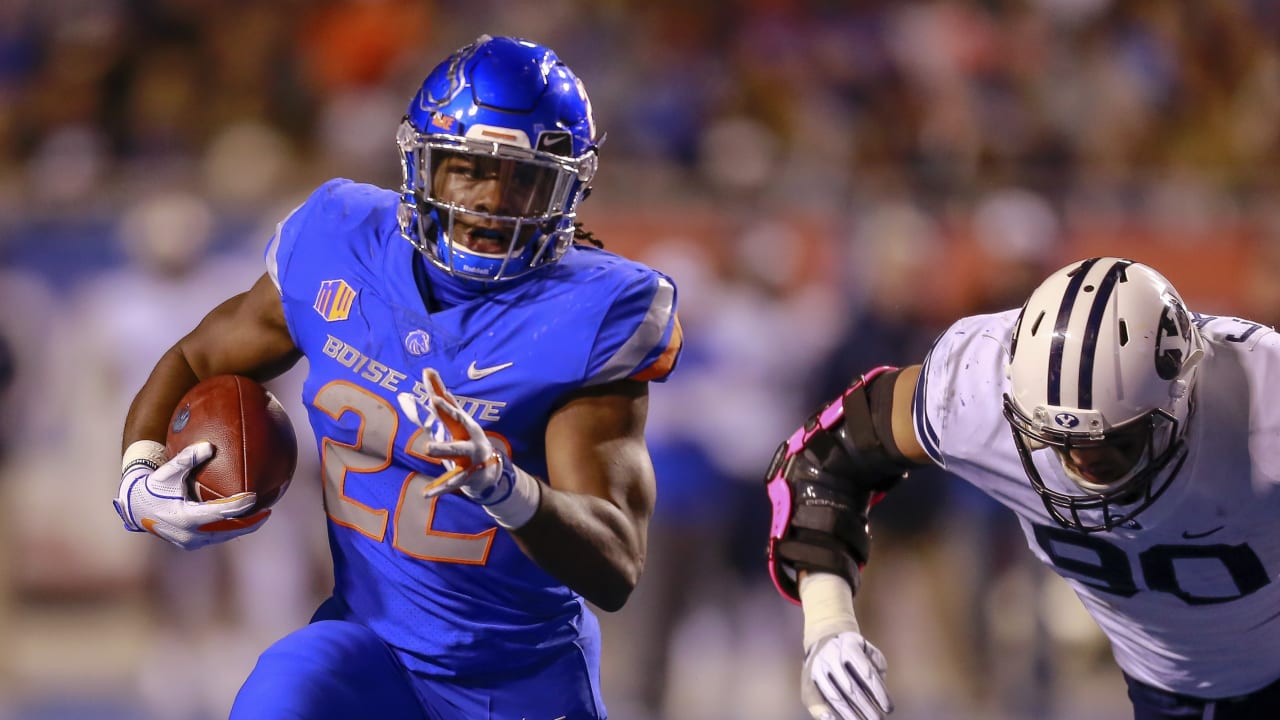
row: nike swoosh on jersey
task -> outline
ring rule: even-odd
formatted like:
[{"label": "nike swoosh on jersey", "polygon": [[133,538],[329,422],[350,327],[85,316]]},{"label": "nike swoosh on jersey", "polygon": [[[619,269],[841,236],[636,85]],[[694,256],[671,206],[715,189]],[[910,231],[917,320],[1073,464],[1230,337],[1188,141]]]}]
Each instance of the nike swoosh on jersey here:
[{"label": "nike swoosh on jersey", "polygon": [[1182,537],[1185,539],[1194,539],[1206,537],[1224,529],[1225,526],[1219,526],[1205,532],[1199,533],[1194,533],[1187,531],[1182,531]]},{"label": "nike swoosh on jersey", "polygon": [[466,373],[469,379],[474,380],[479,380],[500,371],[513,366],[514,362],[509,362],[485,368],[478,368],[473,360],[468,367]]}]

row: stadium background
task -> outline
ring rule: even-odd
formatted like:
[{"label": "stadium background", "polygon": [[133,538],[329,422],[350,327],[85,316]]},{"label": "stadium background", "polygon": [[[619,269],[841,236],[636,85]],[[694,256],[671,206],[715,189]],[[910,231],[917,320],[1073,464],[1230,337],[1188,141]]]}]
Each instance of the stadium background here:
[{"label": "stadium background", "polygon": [[[1280,5],[1266,0],[715,0],[546,0],[536,3],[387,0],[0,0],[0,592],[0,720],[218,718],[260,649],[304,620],[326,588],[319,494],[307,464],[264,531],[222,549],[187,556],[121,531],[110,508],[124,407],[156,358],[212,304],[252,282],[272,226],[318,182],[337,175],[394,187],[400,179],[392,137],[404,105],[433,63],[482,32],[520,35],[551,46],[585,81],[606,139],[595,192],[581,216],[608,248],[651,263],[677,279],[688,349],[670,386],[654,388],[649,432],[661,493],[646,576],[630,605],[606,621],[605,695],[619,720],[798,720],[799,613],[767,587],[761,556],[766,509],[758,480],[775,444],[823,397],[870,364],[916,361],[944,324],[961,315],[1017,305],[1042,274],[1073,258],[1107,252],[1150,262],[1171,278],[1196,310],[1273,322],[1280,313]],[[1015,526],[985,500],[938,473],[921,473],[877,511],[875,555],[859,604],[864,629],[886,652],[900,719],[1128,718],[1122,686],[1104,643],[1064,586],[1033,565]],[[296,371],[276,384],[298,421]]]}]

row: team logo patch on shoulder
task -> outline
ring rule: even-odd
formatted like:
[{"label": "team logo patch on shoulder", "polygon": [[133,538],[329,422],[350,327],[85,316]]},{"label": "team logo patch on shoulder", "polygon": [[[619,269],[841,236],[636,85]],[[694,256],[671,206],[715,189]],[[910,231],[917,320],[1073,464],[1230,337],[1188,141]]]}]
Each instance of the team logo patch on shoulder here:
[{"label": "team logo patch on shoulder", "polygon": [[313,307],[325,320],[331,322],[344,320],[348,319],[352,304],[357,294],[343,279],[335,279],[322,282]]}]

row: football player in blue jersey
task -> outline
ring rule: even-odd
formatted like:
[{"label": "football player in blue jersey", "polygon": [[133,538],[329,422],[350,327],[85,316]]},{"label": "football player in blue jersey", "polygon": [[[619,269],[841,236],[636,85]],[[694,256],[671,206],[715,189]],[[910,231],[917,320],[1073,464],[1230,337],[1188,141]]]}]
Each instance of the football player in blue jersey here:
[{"label": "football player in blue jersey", "polygon": [[183,478],[214,451],[203,443],[168,457],[162,444],[170,416],[180,397],[200,379],[231,372],[265,380],[308,358],[303,398],[318,440],[336,587],[309,623],[266,649],[236,698],[232,718],[494,718],[605,718],[598,682],[599,628],[585,601],[610,611],[622,607],[641,574],[655,493],[653,471],[644,439],[648,382],[667,378],[683,346],[672,281],[652,269],[583,243],[575,213],[596,170],[598,136],[584,86],[550,49],[521,39],[483,36],[436,66],[413,98],[397,135],[404,185],[393,191],[340,179],[325,183],[280,223],[266,250],[267,271],[253,288],[222,303],[160,360],[134,401],[125,425],[123,475],[116,504],[128,530],[150,532],[187,549],[225,541],[259,528],[267,512],[244,517],[253,495],[200,504],[183,493]]},{"label": "football player in blue jersey", "polygon": [[1280,416],[1270,381],[1280,370],[1280,335],[1268,326],[1239,318],[1192,314],[1169,281],[1147,265],[1106,256],[1071,263],[1049,276],[1020,308],[960,319],[939,337],[921,365],[870,370],[781,445],[766,478],[774,513],[769,549],[771,575],[784,595],[803,604],[805,620],[801,699],[818,720],[879,720],[891,712],[884,655],[861,634],[851,603],[870,549],[867,510],[912,467],[930,463],[946,468],[1014,512],[1035,556],[1064,579],[1105,634],[1128,688],[1136,720],[1203,718],[1259,720],[1280,717],[1280,442]]}]

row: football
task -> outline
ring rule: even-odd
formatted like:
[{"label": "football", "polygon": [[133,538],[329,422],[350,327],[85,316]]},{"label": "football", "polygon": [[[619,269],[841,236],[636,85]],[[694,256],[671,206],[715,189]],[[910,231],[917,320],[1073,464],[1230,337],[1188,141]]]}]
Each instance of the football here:
[{"label": "football", "polygon": [[208,501],[248,491],[257,493],[257,500],[250,513],[271,507],[286,490],[296,466],[297,444],[292,423],[278,400],[262,385],[247,377],[236,375],[218,375],[202,381],[187,392],[175,409],[168,427],[166,444],[170,457],[193,443],[208,441],[216,447],[214,456],[196,468],[189,479],[189,496],[194,500]]}]

